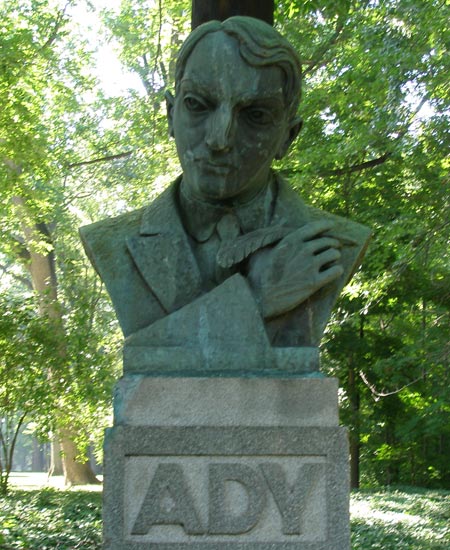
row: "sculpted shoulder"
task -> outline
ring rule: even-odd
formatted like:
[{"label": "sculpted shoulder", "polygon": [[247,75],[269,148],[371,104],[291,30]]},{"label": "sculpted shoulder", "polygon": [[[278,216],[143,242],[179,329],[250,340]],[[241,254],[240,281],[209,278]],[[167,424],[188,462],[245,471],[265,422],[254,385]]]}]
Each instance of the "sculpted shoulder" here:
[{"label": "sculpted shoulder", "polygon": [[164,316],[165,312],[153,291],[150,274],[159,269],[159,265],[151,254],[146,254],[153,245],[158,243],[160,234],[180,225],[173,199],[173,185],[172,185],[151,203],[142,208],[112,218],[108,218],[80,228],[80,236],[87,255],[102,280],[111,299],[124,335],[127,336]]},{"label": "sculpted shoulder", "polygon": [[300,227],[309,222],[310,220],[309,208],[300,196],[290,185],[285,179],[275,172],[277,187],[276,203],[273,222],[278,224],[295,227]]},{"label": "sculpted shoulder", "polygon": [[112,218],[107,218],[89,225],[81,227],[79,231],[83,245],[90,260],[98,272],[102,275],[103,266],[108,265],[110,269],[114,268],[114,263],[120,267],[121,258],[126,252],[126,239],[138,234],[142,218],[145,208],[141,208]]},{"label": "sculpted shoulder", "polygon": [[134,263],[127,247],[127,241],[139,235],[142,218],[146,208],[142,208],[113,218],[106,219],[81,228],[80,233],[85,250],[91,262],[103,281],[114,306],[118,320],[125,336],[130,334],[146,326],[157,319],[163,316],[163,311],[150,290],[140,275]]}]

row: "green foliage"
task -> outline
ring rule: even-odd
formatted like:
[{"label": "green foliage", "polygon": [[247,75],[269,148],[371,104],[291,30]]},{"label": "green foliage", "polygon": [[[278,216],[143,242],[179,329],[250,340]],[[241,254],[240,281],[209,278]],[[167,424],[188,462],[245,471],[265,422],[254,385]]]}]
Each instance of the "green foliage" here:
[{"label": "green foliage", "polygon": [[[101,494],[96,492],[70,491],[63,492],[50,489],[44,489],[39,491],[13,491],[7,499],[0,500],[0,549],[5,550],[74,550],[79,547],[85,550],[101,549]],[[450,537],[449,523],[450,515],[450,494],[446,492],[404,489],[392,491],[366,491],[354,493],[351,501],[352,531],[352,550],[443,550],[447,548]]]},{"label": "green foliage", "polygon": [[40,216],[45,216],[55,200],[60,200],[58,185],[50,189],[46,183],[59,175],[64,161],[72,155],[75,132],[79,142],[83,133],[83,120],[87,116],[86,107],[80,100],[80,93],[92,87],[94,80],[85,74],[84,67],[90,61],[89,54],[82,40],[69,35],[68,26],[70,19],[67,11],[71,3],[40,1],[13,1],[0,4],[0,44],[2,53],[0,61],[0,101],[2,105],[0,116],[0,176],[2,180],[2,206],[7,209],[10,194],[16,194],[28,199]]},{"label": "green foliage", "polygon": [[[20,327],[3,323],[0,338],[16,331],[17,337],[8,339],[9,359],[16,371],[5,383],[15,419],[26,413],[35,419],[38,433],[43,437],[67,427],[77,435],[80,453],[95,439],[99,450],[102,429],[111,415],[110,397],[118,363],[117,350],[117,327],[104,294],[82,251],[76,231],[80,223],[75,204],[83,189],[83,181],[69,179],[70,168],[94,152],[102,156],[110,152],[109,132],[99,127],[99,121],[109,107],[93,89],[96,83],[91,71],[92,57],[85,40],[73,28],[70,12],[75,3],[43,0],[13,1],[0,4],[0,100],[2,107],[0,114],[0,203],[2,239],[0,253],[8,278],[1,288],[20,297],[27,293],[32,277],[35,294],[27,299],[34,309],[33,323],[29,323],[27,336],[30,349],[25,349]],[[46,396],[30,377],[36,374],[45,379]],[[32,403],[22,404],[23,395],[33,396]],[[44,263],[51,272],[50,278],[42,268]],[[31,327],[38,327],[40,332],[30,333]],[[16,309],[10,309],[9,320]]]},{"label": "green foliage", "polygon": [[446,492],[428,492],[415,489],[406,489],[386,492],[360,492],[352,494],[352,550],[359,550],[379,549],[388,550],[443,550],[449,547],[450,537],[449,521],[450,517],[450,494]]},{"label": "green foliage", "polygon": [[[448,331],[450,295],[448,160],[450,96],[448,82],[449,6],[441,0],[339,0],[277,1],[276,24],[302,55],[304,82],[300,112],[305,124],[296,145],[279,167],[306,201],[372,227],[374,235],[364,263],[340,299],[322,347],[324,372],[340,378],[342,419],[350,428],[352,442],[359,446],[364,485],[400,482],[450,488],[450,380]],[[142,205],[161,191],[180,170],[173,143],[168,137],[165,118],[164,88],[173,89],[174,55],[189,29],[189,1],[123,0],[119,11],[105,10],[102,15],[106,33],[118,44],[121,63],[140,77],[144,93],[134,90],[105,97],[92,77],[92,57],[83,37],[72,27],[70,9],[74,3],[40,0],[11,0],[0,4],[0,229],[3,235],[0,250],[15,276],[27,277],[23,240],[23,223],[44,224],[50,234],[33,245],[39,251],[55,255],[58,284],[58,311],[62,312],[66,353],[64,360],[47,359],[56,373],[54,395],[58,395],[67,422],[76,422],[85,443],[94,429],[100,431],[109,410],[107,404],[119,363],[119,337],[109,302],[79,247],[77,226]],[[26,203],[26,219],[20,216],[10,200],[19,195]]]},{"label": "green foliage", "polygon": [[53,340],[51,326],[37,316],[32,299],[23,299],[0,293],[0,493],[6,493],[8,489],[8,480],[12,465],[15,444],[18,433],[25,421],[38,420],[43,424],[47,423],[52,410],[53,398],[48,378],[48,370],[52,357],[49,351],[56,344]]},{"label": "green foliage", "polygon": [[5,550],[48,550],[52,549],[65,550],[85,549],[94,550],[101,548],[101,494],[88,492],[64,492],[51,489],[44,489],[39,491],[14,491],[9,498],[2,502],[1,509],[0,549]]}]

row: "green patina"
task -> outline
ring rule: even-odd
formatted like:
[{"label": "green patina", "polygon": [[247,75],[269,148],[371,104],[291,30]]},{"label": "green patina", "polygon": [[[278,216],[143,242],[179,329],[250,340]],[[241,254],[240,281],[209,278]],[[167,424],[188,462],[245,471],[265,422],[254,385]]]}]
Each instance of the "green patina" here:
[{"label": "green patina", "polygon": [[335,301],[362,258],[370,232],[361,225],[306,206],[271,167],[273,160],[283,158],[301,128],[297,113],[300,94],[300,61],[289,43],[267,23],[247,17],[232,17],[223,22],[211,21],[195,29],[180,50],[176,70],[175,97],[167,93],[169,129],[175,140],[183,175],[147,208],[82,228],[81,235],[88,254],[108,289],[125,335],[125,372],[218,376],[237,375],[310,375],[318,370],[317,353],[309,354],[304,351],[318,346]]}]

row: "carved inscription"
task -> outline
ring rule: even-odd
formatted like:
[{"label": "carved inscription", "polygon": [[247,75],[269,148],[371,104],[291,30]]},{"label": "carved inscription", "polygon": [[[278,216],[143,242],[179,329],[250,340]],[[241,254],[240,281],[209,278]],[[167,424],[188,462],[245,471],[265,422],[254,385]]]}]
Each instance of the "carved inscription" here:
[{"label": "carved inscription", "polygon": [[144,502],[134,525],[132,533],[137,535],[146,534],[152,525],[181,525],[187,534],[203,534],[204,530],[200,523],[193,500],[185,479],[182,467],[178,464],[159,464],[146,494]]},{"label": "carved inscription", "polygon": [[[251,531],[262,521],[269,499],[273,500],[281,518],[281,530],[284,536],[302,535],[303,516],[309,500],[316,487],[325,476],[325,464],[319,462],[305,463],[298,465],[294,482],[290,482],[282,465],[276,462],[263,462],[252,465],[236,462],[217,462],[207,465],[203,474],[207,477],[207,518],[203,519],[197,508],[198,502],[195,497],[195,489],[190,486],[186,467],[179,463],[166,462],[158,464],[131,530],[131,535],[146,535],[153,527],[170,525],[181,527],[186,535],[241,535]],[[233,487],[238,489],[239,499],[233,496]]]},{"label": "carved inscription", "polygon": [[322,473],[323,465],[317,464],[304,464],[298,471],[297,478],[295,482],[292,486],[288,485],[284,470],[279,464],[273,463],[267,463],[260,466],[269,489],[274,498],[282,519],[282,532],[287,535],[301,535],[301,519],[303,515],[306,504],[310,497],[310,493],[317,483]]},{"label": "carved inscription", "polygon": [[[209,517],[207,529],[208,534],[242,534],[251,530],[258,522],[266,503],[266,490],[263,477],[258,469],[240,463],[221,463],[209,465]],[[247,497],[247,503],[246,510],[239,515],[231,513],[225,505],[226,501],[226,493],[227,485],[231,482],[239,483],[245,490]]]}]

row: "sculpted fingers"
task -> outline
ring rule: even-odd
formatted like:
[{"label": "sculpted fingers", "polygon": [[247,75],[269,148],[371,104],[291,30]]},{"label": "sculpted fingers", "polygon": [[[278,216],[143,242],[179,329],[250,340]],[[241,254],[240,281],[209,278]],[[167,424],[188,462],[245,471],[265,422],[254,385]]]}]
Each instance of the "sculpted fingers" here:
[{"label": "sculpted fingers", "polygon": [[319,220],[321,221],[310,222],[286,236],[282,240],[278,246],[281,247],[288,245],[297,245],[302,242],[307,242],[318,238],[323,233],[331,230],[334,226],[333,222],[326,220]]},{"label": "sculpted fingers", "polygon": [[332,282],[337,279],[343,275],[344,271],[343,267],[340,265],[334,265],[319,272],[318,276],[318,280],[320,283],[320,288]]},{"label": "sculpted fingers", "polygon": [[[341,243],[337,239],[330,237],[322,237],[307,242],[300,245],[285,243],[283,247],[278,248],[274,256],[279,264],[289,265],[292,270],[296,271],[309,265],[312,268],[317,265],[321,266],[325,263],[322,258],[331,257],[330,261],[334,261],[340,258],[340,253]],[[321,256],[326,252],[330,252],[332,254]]]},{"label": "sculpted fingers", "polygon": [[305,242],[313,239],[317,239],[322,234],[334,228],[334,223],[329,220],[320,220],[318,221],[310,222],[305,225],[298,230],[299,234]]},{"label": "sculpted fingers", "polygon": [[334,248],[330,248],[323,251],[316,255],[315,259],[316,265],[319,269],[321,271],[326,268],[328,264],[333,264],[338,261],[341,257],[340,251]]},{"label": "sculpted fingers", "polygon": [[308,242],[305,246],[312,254],[317,255],[326,250],[331,249],[337,250],[341,248],[342,246],[339,240],[335,238],[331,237],[321,237]]}]

